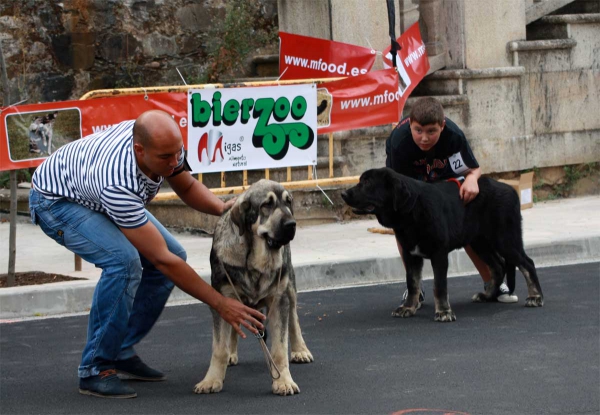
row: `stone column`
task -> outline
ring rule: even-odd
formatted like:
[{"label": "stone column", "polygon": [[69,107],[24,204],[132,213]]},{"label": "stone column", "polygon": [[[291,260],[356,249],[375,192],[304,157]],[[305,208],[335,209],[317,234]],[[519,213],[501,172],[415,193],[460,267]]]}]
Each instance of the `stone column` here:
[{"label": "stone column", "polygon": [[397,33],[397,37],[398,36],[419,20],[419,8],[418,6],[419,0],[398,0],[399,6],[399,10],[397,10],[397,15],[399,15],[399,20],[400,32]]},{"label": "stone column", "polygon": [[314,0],[310,1],[298,0],[277,0],[279,26],[279,30],[285,32],[324,39],[332,40],[332,32],[330,2],[329,0]]},{"label": "stone column", "polygon": [[466,69],[478,69],[496,67],[507,67],[512,65],[511,57],[507,49],[507,45],[510,41],[526,39],[525,3],[523,0],[463,0],[464,4],[465,58]]}]

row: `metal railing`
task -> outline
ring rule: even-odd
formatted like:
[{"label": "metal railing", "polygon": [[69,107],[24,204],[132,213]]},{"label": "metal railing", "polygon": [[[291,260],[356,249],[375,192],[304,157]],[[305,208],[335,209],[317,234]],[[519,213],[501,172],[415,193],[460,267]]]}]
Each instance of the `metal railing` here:
[{"label": "metal railing", "polygon": [[[193,85],[147,87],[97,90],[90,91],[82,96],[81,100],[129,95],[160,93],[178,93],[183,92],[187,93],[189,89],[226,88],[287,85],[330,82],[344,78],[328,78],[324,79],[308,79],[298,80],[242,82],[223,84],[218,83]],[[329,145],[329,176],[321,179],[313,176],[313,165],[307,166],[307,180],[292,180],[292,168],[287,166],[287,180],[281,183],[286,189],[302,189],[314,187],[353,184],[358,182],[359,176],[334,177],[334,158],[333,133],[328,133]],[[222,195],[239,194],[243,192],[249,187],[247,170],[242,170],[242,185],[227,187],[226,172],[221,172],[221,188],[209,188],[215,195]],[[179,197],[173,192],[164,192],[156,195],[153,200],[175,200]],[[270,176],[269,169],[264,169],[264,177],[269,180]],[[202,182],[203,177],[200,172],[197,179]]]}]

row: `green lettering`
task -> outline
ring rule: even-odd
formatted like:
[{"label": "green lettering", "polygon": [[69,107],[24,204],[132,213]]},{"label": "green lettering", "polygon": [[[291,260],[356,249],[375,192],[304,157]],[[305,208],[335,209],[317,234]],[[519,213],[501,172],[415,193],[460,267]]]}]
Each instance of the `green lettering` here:
[{"label": "green lettering", "polygon": [[249,121],[250,117],[250,110],[253,108],[254,104],[254,99],[250,98],[249,98],[242,100],[242,107],[241,120],[242,124],[246,124]]},{"label": "green lettering", "polygon": [[240,108],[239,104],[236,100],[232,99],[227,101],[224,107],[223,112],[223,121],[225,125],[230,126],[234,124],[237,120]]},{"label": "green lettering", "polygon": [[220,100],[222,95],[219,91],[215,91],[213,95],[213,125],[218,127],[221,123],[222,118],[221,117],[221,102]]},{"label": "green lettering", "polygon": [[192,112],[192,127],[199,127],[203,128],[207,125],[210,119],[211,115],[211,108],[210,104],[206,101],[202,100],[201,94],[197,93],[193,93],[191,98]]},{"label": "green lettering", "polygon": [[290,110],[290,104],[286,97],[280,97],[275,103],[273,114],[276,121],[281,122],[285,120],[289,114]]},{"label": "green lettering", "polygon": [[291,110],[292,118],[297,121],[298,120],[302,118],[305,114],[308,108],[306,100],[303,96],[299,96],[295,97],[292,103]]}]

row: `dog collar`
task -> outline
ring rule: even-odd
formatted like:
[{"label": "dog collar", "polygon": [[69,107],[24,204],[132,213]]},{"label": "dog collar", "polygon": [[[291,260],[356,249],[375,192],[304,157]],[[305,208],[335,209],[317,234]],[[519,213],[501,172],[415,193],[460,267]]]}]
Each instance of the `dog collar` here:
[{"label": "dog collar", "polygon": [[446,180],[449,182],[453,182],[456,183],[459,189],[461,188],[461,183],[458,179],[454,178],[450,178]]}]

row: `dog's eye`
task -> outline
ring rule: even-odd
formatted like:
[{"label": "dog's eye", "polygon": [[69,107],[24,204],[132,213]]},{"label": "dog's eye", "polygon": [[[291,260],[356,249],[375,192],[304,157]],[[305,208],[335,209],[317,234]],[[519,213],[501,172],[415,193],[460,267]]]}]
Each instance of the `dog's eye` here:
[{"label": "dog's eye", "polygon": [[269,198],[267,201],[263,202],[263,205],[262,203],[261,208],[272,208],[274,204],[273,200]]}]

